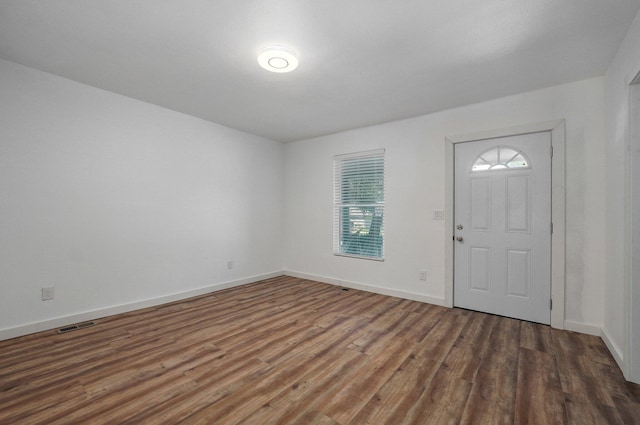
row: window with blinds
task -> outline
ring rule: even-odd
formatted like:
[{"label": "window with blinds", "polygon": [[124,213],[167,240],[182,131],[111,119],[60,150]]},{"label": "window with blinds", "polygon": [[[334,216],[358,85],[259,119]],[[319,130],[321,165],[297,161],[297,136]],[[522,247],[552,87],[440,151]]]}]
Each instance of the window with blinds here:
[{"label": "window with blinds", "polygon": [[334,156],[334,233],[333,242],[334,254],[338,255],[380,260],[384,260],[384,186],[385,182],[384,149],[379,150]]}]

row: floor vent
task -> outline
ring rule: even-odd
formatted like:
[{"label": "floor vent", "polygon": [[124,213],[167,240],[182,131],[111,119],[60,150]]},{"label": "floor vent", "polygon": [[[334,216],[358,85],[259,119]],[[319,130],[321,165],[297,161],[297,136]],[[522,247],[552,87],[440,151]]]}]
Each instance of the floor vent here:
[{"label": "floor vent", "polygon": [[87,322],[84,322],[71,325],[64,327],[58,329],[57,332],[59,334],[67,333],[72,331],[81,329],[93,326],[95,325],[95,322],[91,321]]}]

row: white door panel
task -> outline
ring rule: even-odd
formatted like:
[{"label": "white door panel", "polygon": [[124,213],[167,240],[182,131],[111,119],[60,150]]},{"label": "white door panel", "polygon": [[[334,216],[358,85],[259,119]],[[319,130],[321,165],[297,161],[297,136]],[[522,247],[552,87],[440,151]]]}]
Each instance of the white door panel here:
[{"label": "white door panel", "polygon": [[533,134],[455,144],[455,233],[454,304],[457,306],[546,324],[550,324],[551,224],[551,160],[550,156],[551,138],[549,133]]}]

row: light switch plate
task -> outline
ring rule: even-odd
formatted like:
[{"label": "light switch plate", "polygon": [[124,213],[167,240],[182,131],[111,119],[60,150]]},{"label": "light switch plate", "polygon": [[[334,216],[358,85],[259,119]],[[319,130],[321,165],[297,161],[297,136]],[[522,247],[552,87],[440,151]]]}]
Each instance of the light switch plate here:
[{"label": "light switch plate", "polygon": [[45,287],[47,288],[42,288],[42,301],[51,300],[55,299],[54,298],[54,293],[55,287]]}]

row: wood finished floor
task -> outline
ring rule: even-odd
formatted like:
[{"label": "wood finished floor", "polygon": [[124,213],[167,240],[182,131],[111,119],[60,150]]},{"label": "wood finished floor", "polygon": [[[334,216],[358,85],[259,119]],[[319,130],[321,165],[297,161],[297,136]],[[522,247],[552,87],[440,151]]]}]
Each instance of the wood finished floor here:
[{"label": "wood finished floor", "polygon": [[640,424],[640,387],[626,382],[600,339],[507,318],[436,306],[287,277],[281,277],[196,298],[98,320],[96,326],[60,335],[50,331],[0,342],[0,424],[299,424],[344,425],[351,424],[580,424]]}]

